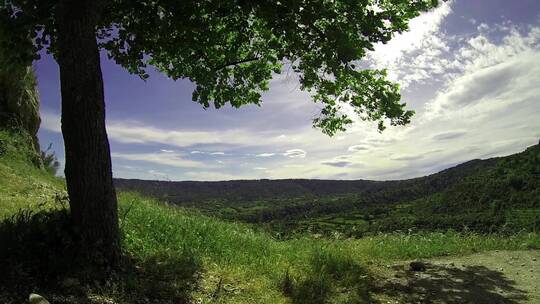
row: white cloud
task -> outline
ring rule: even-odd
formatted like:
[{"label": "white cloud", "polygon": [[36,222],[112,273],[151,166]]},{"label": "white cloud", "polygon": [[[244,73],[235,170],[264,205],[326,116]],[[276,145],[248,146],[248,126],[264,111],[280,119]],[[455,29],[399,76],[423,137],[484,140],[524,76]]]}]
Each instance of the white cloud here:
[{"label": "white cloud", "polygon": [[421,155],[396,155],[391,157],[392,160],[403,161],[408,161],[422,159],[424,156],[420,154]]},{"label": "white cloud", "polygon": [[483,32],[489,29],[489,26],[485,23],[481,23],[477,28],[477,29],[479,32]]},{"label": "white cloud", "polygon": [[283,166],[286,168],[304,168],[304,166],[302,165],[292,164],[290,164],[288,165]]},{"label": "white cloud", "polygon": [[41,110],[40,117],[41,115],[41,123],[40,128],[43,129],[57,133],[61,133],[61,122],[60,115],[45,110]]},{"label": "white cloud", "polygon": [[[213,131],[174,130],[159,128],[138,122],[128,121],[108,121],[107,126],[107,130],[110,140],[121,143],[132,144],[165,144],[170,146],[183,147],[198,145],[217,145],[222,144],[252,146],[262,146],[261,138],[265,139],[264,144],[269,143],[273,143],[279,145],[285,145],[293,139],[279,136],[275,133],[269,132],[259,132],[242,129],[217,130]],[[215,155],[222,155],[226,152],[219,151],[209,153]],[[193,151],[196,153],[208,153],[201,151]]]},{"label": "white cloud", "polygon": [[369,150],[370,148],[369,146],[365,145],[354,145],[349,147],[348,146],[348,151],[352,152],[365,151]]},{"label": "white cloud", "polygon": [[184,180],[212,181],[220,181],[231,180],[246,179],[251,177],[248,175],[231,174],[227,173],[212,171],[203,171],[197,170],[199,171],[188,171],[183,173],[182,176]]},{"label": "white cloud", "polygon": [[307,153],[304,150],[300,149],[290,149],[283,153],[283,155],[288,157],[291,158],[305,158]]},{"label": "white cloud", "polygon": [[174,151],[173,150],[161,149],[160,150],[161,152],[168,153],[174,153]]},{"label": "white cloud", "polygon": [[490,41],[487,37],[480,35],[469,40],[467,45],[461,48],[457,54],[457,59],[462,63],[461,72],[450,80],[444,90],[440,91],[434,100],[426,104],[425,118],[430,120],[439,118],[458,117],[462,119],[479,119],[494,111],[500,110],[527,99],[540,95],[540,81],[537,75],[540,75],[540,50],[534,46],[535,40],[528,36],[521,35],[516,29],[511,29],[509,34],[502,39],[502,43],[498,45]]},{"label": "white cloud", "polygon": [[170,166],[174,167],[185,168],[209,168],[210,166],[204,163],[190,160],[184,158],[183,155],[176,153],[123,153],[113,152],[111,154],[112,158],[133,161],[138,161],[154,163],[160,165]]},{"label": "white cloud", "polygon": [[257,154],[256,157],[270,157],[275,155],[275,153],[259,153],[261,154]]},{"label": "white cloud", "polygon": [[[215,152],[208,152],[204,151],[194,150],[195,151],[191,151],[190,154],[203,154],[215,156],[222,156],[227,154],[224,152],[219,151]],[[196,144],[195,142],[194,144]]]},{"label": "white cloud", "polygon": [[322,160],[321,164],[333,167],[338,167],[340,168],[352,166],[355,162],[351,161],[351,156],[349,155],[341,155],[343,156],[338,156],[332,159],[323,161]]},{"label": "white cloud", "polygon": [[449,140],[458,138],[464,136],[468,132],[464,130],[455,130],[453,131],[449,131],[436,134],[432,137],[433,139],[438,140]]},{"label": "white cloud", "polygon": [[372,63],[374,68],[387,68],[389,71],[389,78],[400,83],[404,89],[414,82],[418,82],[430,77],[430,70],[441,70],[440,66],[436,65],[433,59],[437,58],[441,53],[447,51],[448,47],[439,30],[444,20],[452,11],[452,0],[441,4],[439,7],[412,20],[409,24],[409,31],[395,35],[393,39],[386,44],[379,44],[375,46],[375,50],[368,54],[368,58]]}]

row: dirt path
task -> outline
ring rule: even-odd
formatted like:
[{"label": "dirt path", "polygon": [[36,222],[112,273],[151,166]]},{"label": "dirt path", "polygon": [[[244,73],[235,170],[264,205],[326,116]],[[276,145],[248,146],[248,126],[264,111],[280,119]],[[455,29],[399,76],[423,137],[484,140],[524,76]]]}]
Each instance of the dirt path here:
[{"label": "dirt path", "polygon": [[449,257],[424,260],[426,268],[424,271],[410,271],[409,261],[390,266],[376,292],[381,303],[472,303],[477,304],[528,303],[535,304],[540,303],[540,250],[532,251],[494,251],[459,257]]}]

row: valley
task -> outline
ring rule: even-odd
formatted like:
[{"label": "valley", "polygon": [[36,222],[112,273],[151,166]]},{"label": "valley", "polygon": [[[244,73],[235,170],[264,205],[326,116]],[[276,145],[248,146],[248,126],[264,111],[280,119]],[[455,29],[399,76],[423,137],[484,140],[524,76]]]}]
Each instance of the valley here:
[{"label": "valley", "polygon": [[405,231],[445,231],[451,229],[457,231],[468,230],[483,233],[497,232],[538,231],[540,227],[540,145],[535,145],[522,152],[511,156],[482,160],[473,160],[429,176],[406,180],[386,181],[276,180],[205,182],[177,182],[116,179],[115,183],[120,190],[137,192],[157,198],[163,202],[199,211],[205,214],[229,220],[251,223],[282,236],[306,232],[326,235],[341,234],[345,237],[360,237],[384,232]]}]

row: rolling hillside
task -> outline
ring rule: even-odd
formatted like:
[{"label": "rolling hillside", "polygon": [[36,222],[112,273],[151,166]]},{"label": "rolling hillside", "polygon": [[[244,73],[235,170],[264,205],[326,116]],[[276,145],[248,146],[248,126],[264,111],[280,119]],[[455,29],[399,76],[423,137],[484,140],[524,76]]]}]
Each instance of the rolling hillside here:
[{"label": "rolling hillside", "polygon": [[497,158],[485,160],[473,160],[428,176],[406,180],[386,181],[356,180],[317,180],[313,179],[249,180],[219,181],[215,182],[193,181],[161,181],[130,179],[115,179],[116,188],[127,190],[134,190],[158,197],[172,203],[180,204],[199,201],[218,199],[234,201],[252,201],[264,199],[299,197],[309,197],[314,198],[335,195],[371,193],[382,191],[400,191],[399,195],[405,195],[412,197],[441,190],[465,177],[479,170],[493,166]]},{"label": "rolling hillside", "polygon": [[508,230],[536,230],[540,228],[540,145],[535,145],[520,153],[504,157],[470,161],[432,175],[406,180],[392,181],[289,180],[226,181],[222,182],[178,182],[117,179],[117,188],[127,191],[135,191],[158,198],[164,202],[198,210],[222,218],[260,224],[280,234],[301,232],[332,233],[337,231],[353,236],[396,230],[441,230],[452,229],[457,230],[470,229],[481,232]]}]

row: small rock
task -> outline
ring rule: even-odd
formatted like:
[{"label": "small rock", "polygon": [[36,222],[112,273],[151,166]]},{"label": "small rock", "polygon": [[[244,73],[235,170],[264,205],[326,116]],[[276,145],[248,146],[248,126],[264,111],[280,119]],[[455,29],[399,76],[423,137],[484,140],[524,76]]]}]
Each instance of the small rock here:
[{"label": "small rock", "polygon": [[32,293],[29,297],[29,303],[32,304],[50,304],[45,298],[37,294]]},{"label": "small rock", "polygon": [[523,263],[519,266],[523,267],[526,266],[526,265],[527,264]]},{"label": "small rock", "polygon": [[536,258],[532,258],[532,261],[537,261],[537,259]]},{"label": "small rock", "polygon": [[414,261],[409,264],[409,266],[411,271],[419,272],[427,270],[426,269],[426,264],[420,261]]}]

